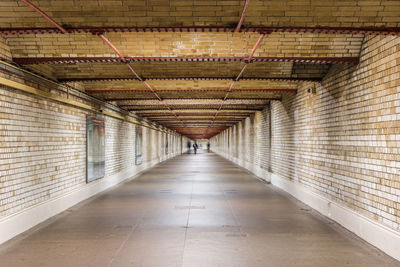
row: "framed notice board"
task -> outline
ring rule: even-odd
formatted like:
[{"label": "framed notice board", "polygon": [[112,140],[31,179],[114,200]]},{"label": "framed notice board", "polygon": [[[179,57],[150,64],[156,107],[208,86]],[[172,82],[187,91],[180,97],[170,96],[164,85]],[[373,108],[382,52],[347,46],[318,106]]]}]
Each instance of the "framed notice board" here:
[{"label": "framed notice board", "polygon": [[104,118],[99,116],[95,117],[91,116],[87,116],[87,132],[86,134],[87,138],[86,143],[87,157],[87,183],[95,180],[104,177],[105,173],[105,131]]},{"label": "framed notice board", "polygon": [[142,163],[142,148],[143,144],[142,137],[143,139],[142,127],[138,126],[136,128],[135,134],[136,132],[135,143],[135,161],[136,165],[138,165]]},{"label": "framed notice board", "polygon": [[165,154],[168,154],[168,150],[169,148],[168,145],[169,147],[168,140],[168,134],[166,134],[165,137]]}]

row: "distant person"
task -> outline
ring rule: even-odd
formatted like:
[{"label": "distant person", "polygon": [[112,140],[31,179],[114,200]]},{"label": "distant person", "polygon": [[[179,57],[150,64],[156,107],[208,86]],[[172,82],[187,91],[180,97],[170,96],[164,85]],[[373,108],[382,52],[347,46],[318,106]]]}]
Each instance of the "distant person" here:
[{"label": "distant person", "polygon": [[208,141],[207,146],[207,150],[209,154],[210,151],[210,143]]},{"label": "distant person", "polygon": [[191,143],[189,142],[187,142],[187,153],[190,154],[191,147]]},{"label": "distant person", "polygon": [[197,154],[198,145],[196,141],[193,145],[194,150],[194,154]]}]

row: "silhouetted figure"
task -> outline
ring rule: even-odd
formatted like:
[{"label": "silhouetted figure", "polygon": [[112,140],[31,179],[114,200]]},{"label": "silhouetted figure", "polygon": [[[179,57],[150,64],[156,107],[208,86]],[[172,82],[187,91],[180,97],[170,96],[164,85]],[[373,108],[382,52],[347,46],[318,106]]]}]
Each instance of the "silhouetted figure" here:
[{"label": "silhouetted figure", "polygon": [[194,154],[197,154],[198,144],[195,142],[193,145],[194,150]]},{"label": "silhouetted figure", "polygon": [[207,146],[207,150],[209,154],[210,151],[210,143],[208,141]]},{"label": "silhouetted figure", "polygon": [[191,144],[190,142],[187,142],[187,153],[190,154]]}]

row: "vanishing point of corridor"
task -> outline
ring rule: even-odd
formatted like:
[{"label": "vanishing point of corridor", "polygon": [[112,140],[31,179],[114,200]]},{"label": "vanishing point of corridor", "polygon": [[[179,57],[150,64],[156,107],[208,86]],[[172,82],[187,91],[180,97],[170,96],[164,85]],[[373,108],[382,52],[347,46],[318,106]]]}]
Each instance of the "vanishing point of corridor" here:
[{"label": "vanishing point of corridor", "polygon": [[197,155],[187,154],[166,161],[143,173],[134,179],[73,207],[0,247],[0,266],[204,266],[383,266],[399,266],[397,262],[336,224],[328,220],[269,184],[265,184],[243,169],[215,154],[203,152]]}]

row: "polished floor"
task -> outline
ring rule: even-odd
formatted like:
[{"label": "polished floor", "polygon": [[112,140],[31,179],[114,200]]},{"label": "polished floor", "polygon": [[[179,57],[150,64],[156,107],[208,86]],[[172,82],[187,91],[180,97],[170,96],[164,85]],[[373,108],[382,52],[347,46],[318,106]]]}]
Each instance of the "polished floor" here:
[{"label": "polished floor", "polygon": [[201,153],[196,155],[183,155],[167,161],[144,173],[135,179],[76,206],[5,244],[0,247],[0,266],[151,266],[163,267],[172,266],[221,266],[225,267],[244,266],[400,266],[399,263],[356,237],[331,221],[319,215],[302,204],[270,185],[262,183],[243,169],[212,153]]}]

